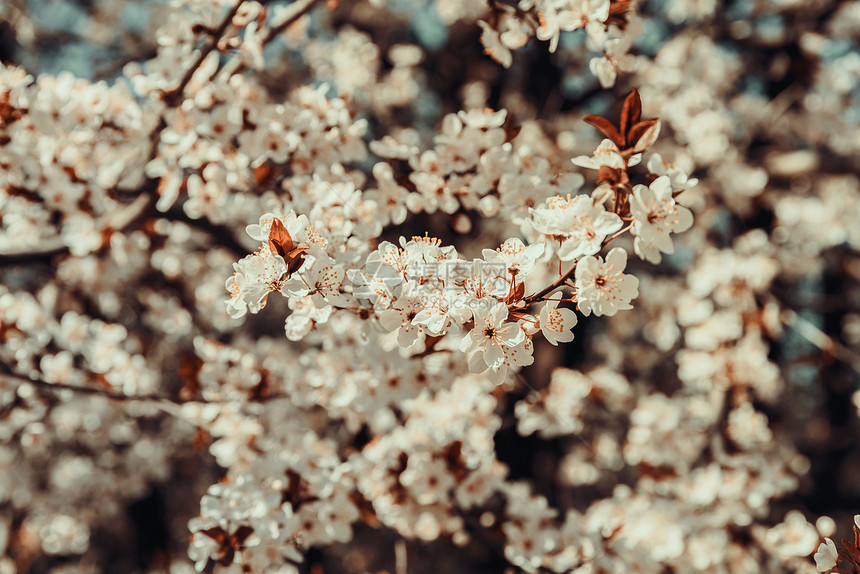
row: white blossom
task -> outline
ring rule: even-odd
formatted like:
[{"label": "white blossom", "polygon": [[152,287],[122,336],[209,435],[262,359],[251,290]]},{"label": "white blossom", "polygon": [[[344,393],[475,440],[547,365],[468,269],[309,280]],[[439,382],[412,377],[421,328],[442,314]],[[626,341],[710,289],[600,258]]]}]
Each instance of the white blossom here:
[{"label": "white blossom", "polygon": [[659,263],[661,258],[659,252],[674,253],[674,247],[670,234],[686,231],[692,226],[693,218],[690,210],[676,203],[673,197],[673,190],[669,177],[664,175],[659,177],[648,186],[636,185],[630,199],[631,212],[635,219],[633,225],[632,231],[636,237],[634,241],[634,249],[639,256],[654,263]]},{"label": "white blossom", "polygon": [[825,538],[825,542],[820,544],[814,556],[816,567],[819,572],[828,572],[837,565],[838,554],[837,551],[836,546],[830,538]]},{"label": "white blossom", "polygon": [[547,199],[544,205],[530,209],[531,222],[536,230],[560,242],[558,249],[558,256],[563,261],[569,261],[598,253],[605,238],[621,229],[623,223],[617,214],[606,211],[602,204],[595,204],[587,195],[579,195],[572,197],[557,196]]},{"label": "white blossom", "polygon": [[619,311],[632,308],[630,301],[638,296],[638,277],[623,274],[627,261],[627,252],[620,248],[614,248],[607,255],[605,261],[600,256],[586,256],[578,262],[575,272],[575,286],[578,309],[586,316],[591,314],[613,316]]},{"label": "white blossom", "polygon": [[475,325],[461,341],[459,350],[471,354],[469,358],[469,368],[471,372],[480,373],[490,367],[492,379],[496,382],[503,378],[510,366],[531,364],[532,359],[525,333],[516,322],[507,322],[508,308],[501,302],[490,309],[475,309]]},{"label": "white blossom", "polygon": [[563,292],[560,291],[555,291],[548,299],[541,311],[539,318],[541,332],[548,342],[555,346],[560,342],[565,343],[573,340],[574,336],[571,330],[577,323],[577,318],[575,312],[570,309],[564,308],[558,309],[559,300],[554,297],[562,298]]}]

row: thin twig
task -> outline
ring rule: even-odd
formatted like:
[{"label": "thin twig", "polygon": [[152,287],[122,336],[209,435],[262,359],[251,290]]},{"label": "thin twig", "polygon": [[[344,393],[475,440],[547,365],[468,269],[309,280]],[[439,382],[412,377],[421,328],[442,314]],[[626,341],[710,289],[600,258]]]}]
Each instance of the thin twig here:
[{"label": "thin twig", "polygon": [[[111,400],[126,402],[138,402],[165,403],[175,406],[191,403],[210,404],[221,404],[234,403],[234,400],[226,401],[213,401],[197,399],[188,399],[174,398],[154,393],[139,395],[128,395],[114,391],[92,387],[79,386],[62,383],[53,383],[38,379],[34,379],[15,374],[3,368],[0,374],[0,380],[11,381],[19,385],[24,384],[30,384],[40,389],[52,392],[70,391],[79,394],[104,397]],[[264,402],[287,397],[283,394],[272,394],[256,399],[248,398],[248,402]]]},{"label": "thin twig", "polygon": [[[530,296],[525,299],[526,306],[527,305],[543,299],[542,298],[552,291],[562,286],[575,272],[577,265],[576,261],[573,266],[568,271],[552,284],[537,293]],[[601,245],[601,250],[609,243],[622,235],[632,228],[632,223],[616,233],[604,239]]]},{"label": "thin twig", "polygon": [[[271,41],[313,8],[320,0],[297,0],[284,9],[288,12],[277,25],[269,29],[266,35],[261,41],[261,45],[264,46],[271,42]],[[232,71],[231,75],[239,74],[245,71],[247,67],[243,62]]]},{"label": "thin twig", "polygon": [[[67,252],[69,248],[63,242],[62,236],[57,235],[44,240],[36,247],[24,249],[13,249],[0,253],[0,266],[33,262],[43,259],[49,261],[53,256]],[[144,212],[152,198],[141,194],[133,202],[116,211],[107,214],[96,221],[96,229],[109,229],[122,230]]]},{"label": "thin twig", "polygon": [[835,358],[851,367],[855,372],[860,373],[860,355],[840,343],[791,309],[783,309],[779,315],[781,322],[792,329],[822,351],[829,354]]},{"label": "thin twig", "polygon": [[162,97],[169,107],[174,107],[178,104],[185,89],[199,67],[208,56],[217,46],[221,38],[231,24],[233,18],[245,0],[238,0],[230,10],[219,25],[211,34],[210,40],[206,47],[202,50],[194,64],[188,69],[178,85],[173,89],[167,92],[163,93]]},{"label": "thin twig", "polygon": [[407,574],[407,549],[405,541],[402,539],[398,539],[395,543],[394,547],[395,553],[395,574]]},{"label": "thin twig", "polygon": [[134,395],[127,395],[113,391],[91,387],[79,386],[62,383],[53,383],[38,379],[34,379],[6,372],[0,373],[0,379],[4,379],[19,384],[30,384],[40,389],[50,390],[51,392],[70,391],[81,394],[102,396],[111,400],[126,401],[135,401],[168,402],[178,405],[184,402],[195,402],[193,401],[183,401],[156,394]]},{"label": "thin twig", "polygon": [[298,0],[290,4],[286,9],[287,13],[283,20],[276,26],[270,29],[262,42],[264,45],[270,42],[278,35],[284,31],[321,0]]}]

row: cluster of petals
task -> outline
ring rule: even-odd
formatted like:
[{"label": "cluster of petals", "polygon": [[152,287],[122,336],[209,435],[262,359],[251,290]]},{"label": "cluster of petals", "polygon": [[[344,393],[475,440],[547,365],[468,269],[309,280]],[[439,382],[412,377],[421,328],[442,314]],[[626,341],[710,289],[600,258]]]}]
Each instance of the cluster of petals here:
[{"label": "cluster of petals", "polygon": [[562,33],[584,29],[590,43],[602,55],[589,61],[589,68],[599,81],[603,88],[611,88],[615,83],[619,71],[631,71],[635,59],[628,54],[641,23],[635,15],[628,13],[624,16],[625,24],[620,26],[613,22],[610,0],[519,0],[519,2],[491,4],[492,15],[489,21],[479,20],[478,24],[482,30],[481,39],[485,53],[505,68],[509,68],[513,63],[513,52],[525,46],[532,37],[548,43],[547,50],[552,53],[558,49]]},{"label": "cluster of petals", "polygon": [[669,175],[662,175],[653,181],[650,186],[636,185],[630,198],[630,207],[634,220],[632,231],[635,236],[634,249],[637,255],[653,263],[661,262],[661,253],[674,253],[674,247],[671,237],[672,233],[684,232],[692,226],[693,220],[691,211],[685,207],[677,204],[673,196],[674,190]]},{"label": "cluster of petals", "polygon": [[[230,296],[226,301],[228,313],[235,318],[261,311],[272,292],[287,298],[292,312],[284,324],[288,338],[298,340],[329,321],[337,309],[363,313],[362,317],[373,318],[382,330],[393,334],[398,345],[412,353],[422,352],[429,338],[453,337],[460,351],[468,355],[469,370],[474,373],[489,371],[488,377],[496,384],[504,380],[510,369],[532,364],[532,336],[540,331],[553,345],[572,340],[576,316],[572,309],[558,309],[559,298],[545,304],[539,319],[523,311],[524,284],[543,262],[546,246],[541,243],[526,244],[519,238],[508,239],[497,249],[483,249],[482,258],[465,260],[453,246],[443,246],[437,238],[427,237],[400,238],[399,245],[383,241],[363,259],[352,264],[343,262],[343,254],[333,253],[333,242],[322,236],[306,216],[290,211],[282,216],[268,213],[246,229],[249,236],[262,244],[258,250],[234,264],[234,274],[225,281]],[[289,262],[267,242],[275,220],[279,220],[295,245],[301,245],[299,258]],[[589,225],[612,216],[582,195],[571,202],[573,214],[583,209]]]},{"label": "cluster of petals", "polygon": [[571,261],[585,256],[598,254],[606,237],[620,230],[623,223],[617,214],[607,211],[602,204],[594,202],[589,196],[583,194],[570,197],[554,196],[547,199],[544,205],[530,209],[532,226],[539,232],[559,242],[557,253],[561,261]]},{"label": "cluster of petals", "polygon": [[621,248],[613,248],[607,255],[605,261],[600,256],[588,256],[579,261],[575,273],[575,285],[579,310],[586,316],[591,314],[613,316],[620,310],[632,309],[630,301],[638,295],[638,277],[623,273],[627,263],[627,252]]}]

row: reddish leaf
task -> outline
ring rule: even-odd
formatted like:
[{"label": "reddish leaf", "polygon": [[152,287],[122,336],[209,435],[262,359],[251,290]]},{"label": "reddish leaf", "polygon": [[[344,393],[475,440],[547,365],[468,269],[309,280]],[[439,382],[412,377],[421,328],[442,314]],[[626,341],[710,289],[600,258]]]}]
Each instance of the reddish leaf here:
[{"label": "reddish leaf", "polygon": [[253,174],[255,182],[258,186],[265,186],[272,182],[276,173],[274,168],[269,163],[262,163],[253,169]]},{"label": "reddish leaf", "polygon": [[631,9],[632,0],[612,0],[610,5],[608,18],[604,23],[607,27],[610,25],[616,25],[621,31],[625,30],[628,23],[628,13]]},{"label": "reddish leaf", "polygon": [[847,540],[843,539],[842,542],[844,548],[838,551],[840,558],[850,561],[852,565],[860,567],[860,550],[859,550]]},{"label": "reddish leaf", "polygon": [[290,275],[300,268],[304,261],[304,254],[310,247],[306,244],[302,243],[287,253],[284,257],[287,264],[287,270]]},{"label": "reddish leaf", "polygon": [[522,129],[522,125],[512,126],[514,125],[505,125],[503,127],[505,131],[505,141],[509,142],[516,138]]},{"label": "reddish leaf", "polygon": [[233,542],[234,546],[238,549],[243,546],[245,541],[255,530],[250,526],[244,525],[239,527],[236,531],[233,536]]},{"label": "reddish leaf", "polygon": [[625,136],[625,143],[628,147],[635,141],[631,137],[627,137],[631,127],[640,122],[642,111],[641,99],[637,90],[635,88],[627,97],[624,102],[621,113],[619,127],[621,134]]},{"label": "reddish leaf", "polygon": [[189,400],[196,396],[198,392],[202,389],[199,378],[199,373],[204,362],[196,355],[187,351],[181,351],[179,357],[179,365],[178,374],[179,378],[184,384],[180,391],[180,398]]},{"label": "reddish leaf", "polygon": [[211,439],[211,435],[203,428],[197,428],[193,436],[192,441],[192,447],[197,451],[203,451],[208,445]]},{"label": "reddish leaf", "polygon": [[271,229],[269,234],[268,243],[272,253],[280,255],[286,259],[288,253],[292,251],[294,247],[292,238],[282,223],[279,219],[274,219],[272,223]]},{"label": "reddish leaf", "polygon": [[614,187],[629,184],[629,177],[626,170],[608,167],[609,166],[601,166],[598,170],[598,176],[597,183],[606,183]]},{"label": "reddish leaf", "polygon": [[524,296],[524,284],[525,283],[521,282],[517,285],[513,291],[511,300],[514,301],[521,300]]},{"label": "reddish leaf", "polygon": [[600,116],[592,115],[587,115],[582,120],[598,129],[618,147],[623,147],[624,143],[624,139],[615,126],[608,120]]},{"label": "reddish leaf", "polygon": [[443,454],[447,468],[458,480],[462,480],[468,472],[466,462],[462,455],[462,449],[463,445],[462,441],[454,441],[443,450]]},{"label": "reddish leaf", "polygon": [[359,513],[359,520],[363,522],[372,528],[380,528],[382,524],[376,515],[373,506],[368,500],[364,498],[360,492],[353,491],[348,494],[349,498],[357,508]]},{"label": "reddish leaf", "polygon": [[661,125],[658,118],[652,118],[637,123],[633,125],[630,131],[628,141],[629,147],[632,147],[636,153],[643,152],[652,146],[655,142],[660,133]]},{"label": "reddish leaf", "polygon": [[215,541],[220,545],[226,540],[227,535],[224,529],[219,526],[199,531],[200,533],[205,535],[209,537]]}]

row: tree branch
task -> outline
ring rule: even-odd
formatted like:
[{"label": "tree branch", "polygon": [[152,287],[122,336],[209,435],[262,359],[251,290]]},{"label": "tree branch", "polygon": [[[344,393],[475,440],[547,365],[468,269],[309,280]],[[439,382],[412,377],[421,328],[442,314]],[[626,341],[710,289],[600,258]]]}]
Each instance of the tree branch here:
[{"label": "tree branch", "polygon": [[860,354],[845,346],[791,309],[784,308],[780,311],[779,318],[782,323],[792,329],[820,350],[831,355],[831,356],[852,368],[856,373],[860,373]]},{"label": "tree branch", "polygon": [[[214,404],[221,404],[234,403],[234,400],[226,401],[212,401],[193,399],[172,398],[161,394],[153,393],[138,395],[128,395],[114,391],[92,387],[71,385],[63,383],[53,383],[38,379],[34,379],[16,374],[10,371],[4,364],[0,369],[0,380],[4,379],[19,385],[24,384],[31,384],[39,389],[52,392],[69,391],[79,394],[104,397],[111,400],[126,402],[137,401],[159,403],[166,403],[176,406],[189,403]],[[255,399],[249,397],[247,402],[263,402],[288,397],[284,394],[273,394]]]},{"label": "tree branch", "polygon": [[15,374],[9,371],[4,367],[0,373],[0,379],[4,379],[19,384],[30,384],[40,389],[48,390],[52,392],[67,391],[71,391],[80,394],[102,396],[111,400],[126,401],[150,401],[167,402],[179,405],[185,402],[195,402],[193,401],[185,401],[156,394],[136,395],[127,395],[113,391],[91,387],[79,386],[62,383],[52,383],[39,379],[34,379]]},{"label": "tree branch", "polygon": [[[527,305],[539,301],[546,295],[563,285],[575,272],[577,264],[575,262],[569,271],[568,271],[552,284],[537,293],[530,296],[524,300]],[[632,223],[616,233],[604,239],[601,245],[601,250],[610,242],[624,234],[632,228]]]},{"label": "tree branch", "polygon": [[[224,18],[217,28],[211,32],[211,38],[206,47],[202,50],[194,64],[188,69],[176,88],[162,94],[163,99],[169,108],[173,108],[181,104],[181,96],[196,71],[205,59],[216,47],[221,37],[230,25],[234,16],[246,0],[238,0]],[[63,243],[62,236],[58,235],[46,240],[34,247],[23,249],[15,249],[0,253],[0,265],[9,265],[42,261],[49,263],[54,256],[69,252],[69,247]],[[96,224],[103,230],[106,226],[116,230],[121,230],[131,223],[146,210],[147,205],[153,197],[153,191],[148,191],[139,194],[136,200],[117,212],[107,215]],[[155,157],[160,139],[160,135],[166,125],[163,111],[160,120],[150,137],[152,144],[147,163]],[[157,187],[143,185],[140,190],[146,190],[149,186],[153,190]]]},{"label": "tree branch", "polygon": [[210,53],[217,47],[218,43],[232,22],[233,18],[245,0],[238,0],[233,6],[216,29],[211,32],[210,37],[210,41],[200,53],[194,64],[188,69],[178,85],[173,89],[162,94],[163,101],[170,107],[176,107],[181,101],[182,94],[196,71]]},{"label": "tree branch", "polygon": [[275,26],[271,28],[262,41],[263,45],[267,44],[284,31],[292,24],[317,4],[321,0],[297,0],[287,7],[287,13],[283,20]]},{"label": "tree branch", "polygon": [[[63,241],[62,236],[56,235],[45,240],[33,248],[13,249],[0,253],[0,266],[37,262],[42,261],[48,263],[54,256],[68,252],[69,248]],[[105,215],[96,221],[96,228],[101,229],[107,229],[122,230],[144,213],[147,207],[152,201],[152,197],[148,195],[139,195],[133,202],[116,211]]]},{"label": "tree branch", "polygon": [[[320,0],[296,0],[286,8],[286,14],[281,22],[270,29],[261,41],[261,46],[265,46],[314,7]],[[248,67],[244,64],[240,64],[230,73],[233,75],[243,73]]]}]

